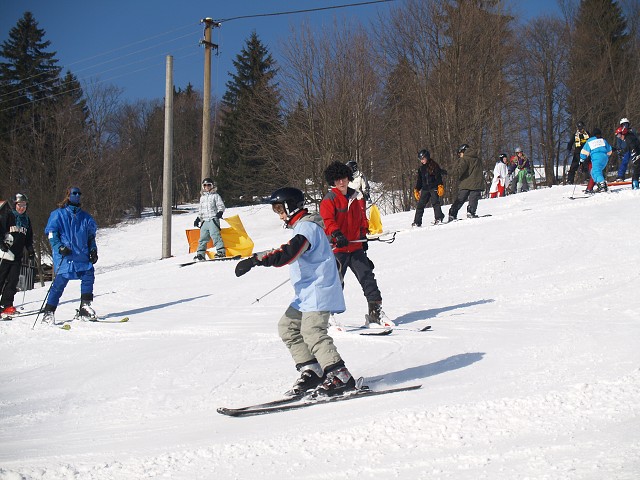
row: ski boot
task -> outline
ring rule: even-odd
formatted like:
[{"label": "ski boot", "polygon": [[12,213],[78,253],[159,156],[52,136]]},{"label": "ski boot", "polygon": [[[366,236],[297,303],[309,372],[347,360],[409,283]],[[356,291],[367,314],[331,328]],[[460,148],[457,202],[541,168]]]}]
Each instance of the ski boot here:
[{"label": "ski boot", "polygon": [[215,258],[226,258],[226,253],[223,251],[219,251],[221,252],[216,252],[214,259]]},{"label": "ski boot", "polygon": [[474,212],[467,212],[467,218],[471,219],[472,218],[478,218],[478,215]]},{"label": "ski boot", "polygon": [[193,260],[198,261],[206,261],[206,259],[203,254],[198,253],[198,254],[193,257]]},{"label": "ski boot", "polygon": [[328,367],[325,380],[314,390],[313,395],[314,397],[323,396],[329,396],[342,395],[343,393],[356,390],[356,381],[348,370],[344,365],[342,361],[332,367]]},{"label": "ski boot", "polygon": [[285,396],[303,396],[306,392],[315,390],[325,379],[324,372],[316,360],[311,363],[297,366],[300,373],[300,376],[289,391],[285,392]]},{"label": "ski boot", "polygon": [[76,312],[76,316],[75,314],[74,320],[87,321],[97,321],[98,317],[95,311],[92,307],[90,301],[86,300],[81,300],[80,308]]},{"label": "ski boot", "polygon": [[413,222],[411,226],[414,227],[418,227],[418,228],[422,226],[421,224]]},{"label": "ski boot", "polygon": [[54,325],[56,324],[55,319],[55,307],[52,306],[48,304],[46,304],[43,310],[43,316],[41,322],[42,323],[49,325]]},{"label": "ski boot", "polygon": [[14,316],[16,315],[17,311],[15,307],[13,306],[8,306],[4,308],[0,307],[0,316],[4,319],[10,319]]},{"label": "ski boot", "polygon": [[597,193],[607,192],[608,191],[608,187],[606,181],[602,181],[604,182],[598,182],[597,185]]},{"label": "ski boot", "polygon": [[448,219],[448,223],[450,223],[458,219],[454,216],[450,214],[449,213]]},{"label": "ski boot", "polygon": [[373,302],[369,302],[369,313],[365,317],[365,327],[370,328],[392,328],[396,325],[385,315],[381,308],[382,301],[375,301]]},{"label": "ski boot", "polygon": [[636,190],[640,189],[639,181],[637,180],[633,180],[632,183],[632,190]]},{"label": "ski boot", "polygon": [[370,328],[375,327],[382,327],[381,320],[382,313],[381,306],[381,301],[375,302],[368,302],[369,313],[365,316],[365,326]]}]

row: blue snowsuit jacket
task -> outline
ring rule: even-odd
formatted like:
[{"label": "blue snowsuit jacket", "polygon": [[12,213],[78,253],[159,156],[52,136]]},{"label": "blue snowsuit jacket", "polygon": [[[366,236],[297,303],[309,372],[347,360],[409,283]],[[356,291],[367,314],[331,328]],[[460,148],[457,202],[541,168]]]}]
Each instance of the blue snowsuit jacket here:
[{"label": "blue snowsuit jacket", "polygon": [[[97,231],[97,224],[90,214],[84,211],[78,206],[68,204],[63,207],[52,211],[45,228],[45,232],[52,247],[54,266],[57,274],[62,274],[71,279],[78,278],[77,272],[83,272],[94,268],[89,258],[89,253],[93,250],[98,250],[95,239]],[[65,246],[71,249],[72,253],[63,258],[58,251],[61,246]]]}]

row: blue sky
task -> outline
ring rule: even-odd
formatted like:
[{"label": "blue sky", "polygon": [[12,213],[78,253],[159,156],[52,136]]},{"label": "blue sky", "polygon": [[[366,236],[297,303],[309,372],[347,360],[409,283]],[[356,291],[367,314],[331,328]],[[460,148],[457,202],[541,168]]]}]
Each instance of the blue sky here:
[{"label": "blue sky", "polygon": [[[72,71],[81,81],[95,80],[116,85],[124,89],[122,98],[131,101],[138,99],[164,98],[165,57],[170,54],[174,57],[174,85],[183,88],[190,82],[198,89],[202,90],[204,50],[197,44],[203,36],[202,18],[226,19],[239,16],[315,8],[359,2],[364,0],[239,0],[234,2],[196,1],[171,2],[167,0],[145,1],[111,0],[107,2],[96,2],[92,0],[0,0],[0,41],[7,40],[9,31],[26,11],[31,11],[51,43],[50,50],[56,51],[61,66]],[[229,71],[233,70],[232,62],[254,29],[278,61],[279,42],[286,37],[291,27],[307,20],[318,28],[332,24],[335,17],[368,21],[386,13],[391,6],[400,4],[402,0],[392,2],[311,13],[235,20],[223,23],[221,28],[213,30],[212,41],[220,45],[220,55],[212,58],[212,95],[223,96]],[[514,1],[512,10],[526,18],[547,14],[560,14],[556,0]]]}]

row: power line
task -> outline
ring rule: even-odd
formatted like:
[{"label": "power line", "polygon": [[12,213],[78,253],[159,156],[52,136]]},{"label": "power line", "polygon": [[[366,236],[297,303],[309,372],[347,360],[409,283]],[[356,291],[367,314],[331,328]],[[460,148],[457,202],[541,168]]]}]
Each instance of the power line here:
[{"label": "power line", "polygon": [[275,16],[321,11],[351,7],[360,6],[383,3],[394,2],[398,0],[375,0],[371,1],[365,2],[347,4],[307,9],[272,13],[258,14],[239,16],[215,20],[218,22],[222,23],[240,19],[244,19],[253,18]]},{"label": "power line", "polygon": [[[69,70],[71,66],[90,61],[131,47],[138,44],[150,41],[186,28],[193,28],[196,24],[191,24],[180,27],[140,40],[128,44],[93,56],[70,63],[66,68],[60,67],[60,71]],[[109,60],[105,60],[96,64],[87,66],[73,73],[75,74],[110,63],[118,61],[124,58],[156,48],[160,45],[167,44],[185,37],[191,36],[193,32],[185,34],[148,47],[124,54]],[[0,104],[11,100],[2,100],[3,97],[6,97],[26,89],[28,87],[21,87],[0,95]],[[53,85],[59,79],[55,78],[29,86],[28,88],[45,86],[48,84]],[[20,80],[23,81],[33,79],[46,74],[48,72],[43,72]],[[98,72],[94,75],[98,75],[102,72]],[[107,71],[113,70],[109,68]]]}]

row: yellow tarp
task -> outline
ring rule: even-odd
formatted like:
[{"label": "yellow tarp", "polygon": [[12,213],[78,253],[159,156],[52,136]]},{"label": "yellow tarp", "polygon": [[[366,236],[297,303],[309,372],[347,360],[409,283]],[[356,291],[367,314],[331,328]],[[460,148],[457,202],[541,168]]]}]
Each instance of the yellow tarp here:
[{"label": "yellow tarp", "polygon": [[383,228],[380,213],[378,207],[374,204],[370,207],[369,218],[369,228],[368,230],[371,235],[383,233]]},{"label": "yellow tarp", "polygon": [[[221,233],[227,256],[231,256],[240,255],[244,257],[252,256],[254,243],[248,235],[238,215],[222,219],[229,223],[229,227],[221,228]],[[193,253],[197,250],[200,234],[200,229],[187,229],[186,233],[189,246],[189,253]],[[210,239],[207,245],[207,249],[213,248],[213,243]],[[207,252],[211,259],[215,252]]]}]

